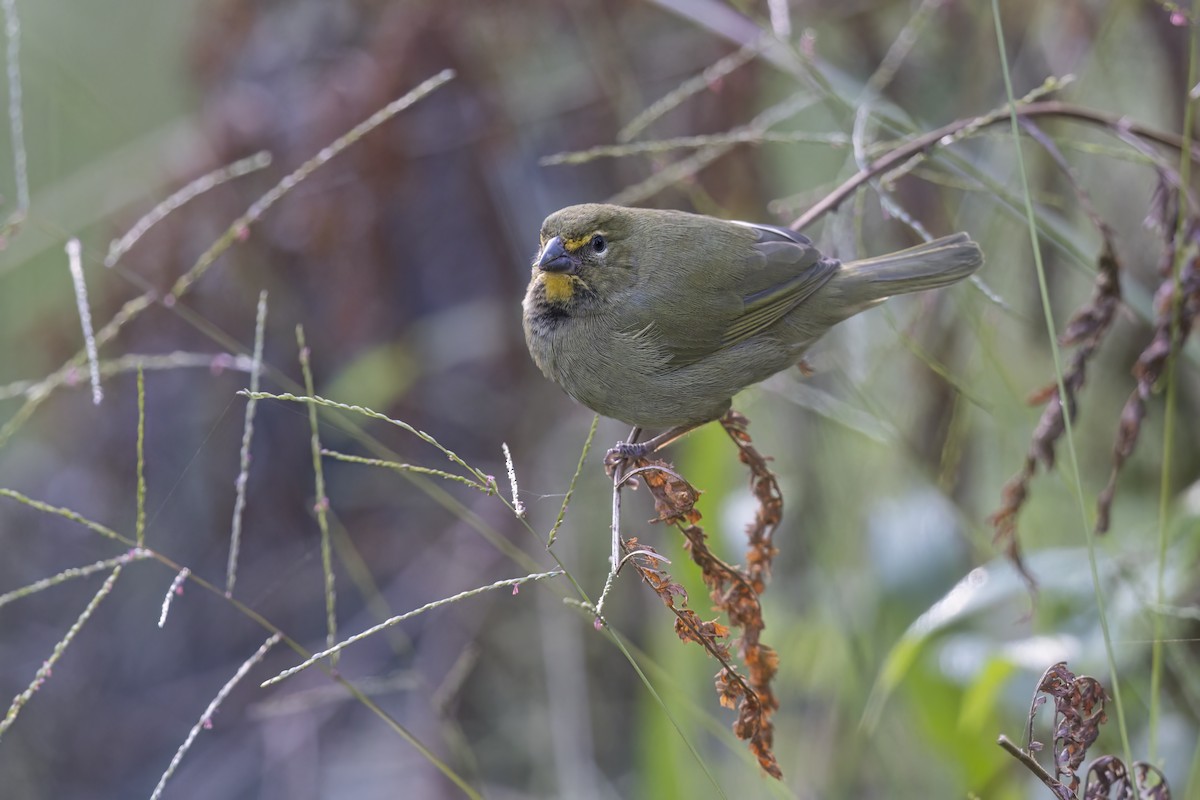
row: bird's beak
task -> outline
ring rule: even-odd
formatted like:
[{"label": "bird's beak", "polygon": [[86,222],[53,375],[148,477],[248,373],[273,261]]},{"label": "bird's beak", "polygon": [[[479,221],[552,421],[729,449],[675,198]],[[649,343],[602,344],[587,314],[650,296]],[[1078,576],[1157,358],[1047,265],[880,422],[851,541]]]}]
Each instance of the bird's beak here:
[{"label": "bird's beak", "polygon": [[545,272],[562,272],[575,273],[577,269],[577,262],[564,248],[561,238],[556,236],[548,241],[539,255],[536,264],[539,269]]}]

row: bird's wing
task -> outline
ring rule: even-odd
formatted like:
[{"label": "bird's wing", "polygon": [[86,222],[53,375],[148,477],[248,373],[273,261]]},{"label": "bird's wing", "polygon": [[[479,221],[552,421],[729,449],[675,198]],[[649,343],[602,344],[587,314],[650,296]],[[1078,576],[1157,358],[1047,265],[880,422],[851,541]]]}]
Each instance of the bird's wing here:
[{"label": "bird's wing", "polygon": [[[623,301],[621,321],[638,344],[662,353],[666,369],[691,365],[721,349],[736,344],[765,331],[806,300],[832,277],[839,267],[838,262],[823,258],[807,237],[787,229],[747,223],[712,225],[710,219],[704,229],[686,230],[677,246],[681,252],[689,249],[688,237],[709,236],[709,252],[694,261],[678,262],[670,280],[662,280],[662,272],[645,271],[645,280]],[[711,253],[736,253],[741,257],[727,258],[714,270]]]},{"label": "bird's wing", "polygon": [[840,269],[837,260],[823,258],[810,239],[796,232],[780,227],[747,223],[737,223],[754,230],[757,239],[743,267],[737,289],[742,295],[742,309],[732,317],[723,333],[721,347],[731,346],[766,330],[800,305],[829,280]]}]

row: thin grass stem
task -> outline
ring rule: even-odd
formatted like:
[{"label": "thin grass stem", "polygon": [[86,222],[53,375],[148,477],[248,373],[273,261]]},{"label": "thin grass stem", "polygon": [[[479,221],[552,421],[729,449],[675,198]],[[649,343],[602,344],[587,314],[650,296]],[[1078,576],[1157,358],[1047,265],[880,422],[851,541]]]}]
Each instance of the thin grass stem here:
[{"label": "thin grass stem", "polygon": [[145,502],[146,498],[145,458],[144,452],[145,446],[145,387],[144,370],[139,367],[137,371],[137,409],[138,415],[136,449],[136,496],[135,537],[139,548],[144,547],[146,520]]},{"label": "thin grass stem", "polygon": [[1022,151],[1017,105],[1014,96],[998,0],[992,0],[991,5],[1003,77],[1009,104],[1011,128],[1018,173],[1023,191],[1026,217],[1048,337],[1054,365],[1059,400],[1062,408],[1073,493],[1076,498],[1087,551],[1098,615],[1111,677],[1111,687],[1126,764],[1134,763],[1125,719],[1117,667],[1106,611],[1106,605],[1096,557],[1093,528],[1088,519],[1074,436],[1072,415],[1064,380],[1063,362],[1058,343],[1057,332],[1037,230],[1037,223]]},{"label": "thin grass stem", "polygon": [[[1175,258],[1172,267],[1173,286],[1170,313],[1170,335],[1171,351],[1167,356],[1165,368],[1165,406],[1163,426],[1163,445],[1158,504],[1158,557],[1155,586],[1155,603],[1161,606],[1167,603],[1165,577],[1169,545],[1171,471],[1176,433],[1178,390],[1177,367],[1181,348],[1180,327],[1182,306],[1181,275],[1184,262],[1191,252],[1186,239],[1189,207],[1185,197],[1191,178],[1191,160],[1188,156],[1195,126],[1195,103],[1185,96],[1182,136],[1186,146],[1181,152],[1179,171],[1181,185],[1175,232]],[[1161,717],[1161,687],[1163,667],[1163,639],[1165,628],[1165,616],[1155,613],[1153,624],[1153,642],[1151,646],[1151,673],[1150,680],[1148,761],[1156,762],[1158,747],[1158,730]],[[1189,65],[1187,87],[1196,86],[1200,56],[1200,26],[1193,22],[1189,29]],[[1200,0],[1193,3],[1193,13],[1200,13]]]},{"label": "thin grass stem", "polygon": [[264,688],[279,682],[304,670],[325,658],[334,656],[342,650],[387,628],[436,608],[454,603],[492,591],[503,588],[514,588],[526,583],[556,577],[564,573],[560,570],[554,570],[547,572],[533,573],[522,577],[502,580],[456,594],[452,596],[428,603],[418,608],[387,620],[350,637],[312,656],[303,662],[282,672],[261,684]]},{"label": "thin grass stem", "polygon": [[546,545],[547,549],[551,548],[556,540],[558,532],[565,519],[568,507],[573,495],[579,477],[582,471],[586,457],[590,450],[597,430],[600,417],[597,413],[593,418],[588,435],[582,448],[578,462],[562,504],[558,515],[547,538]]},{"label": "thin grass stem", "polygon": [[0,720],[0,740],[15,721],[21,710],[51,675],[54,667],[73,640],[90,618],[100,603],[109,594],[124,565],[117,565],[74,623],[60,641],[55,645],[51,654],[38,669],[33,680],[25,690],[14,698],[3,720]]},{"label": "thin grass stem", "polygon": [[[231,595],[235,587],[250,463],[250,451],[257,400],[251,397],[247,402],[239,458],[239,470],[235,483],[235,502],[231,526],[230,549],[227,565],[226,594]],[[254,347],[250,372],[250,392],[259,391],[265,335],[265,322],[267,314],[267,293],[264,289],[259,296],[256,315]]]},{"label": "thin grass stem", "polygon": [[[327,647],[332,648],[337,639],[336,604],[336,587],[332,559],[332,548],[327,514],[329,503],[325,484],[316,404],[309,404],[307,409],[310,427],[310,445],[315,484],[315,501],[314,508],[321,537],[320,542],[326,609]],[[315,394],[310,361],[310,351],[306,344],[303,326],[296,325],[296,338],[299,351],[299,360],[306,390],[311,397]],[[335,651],[331,654],[330,667],[337,667],[338,655]],[[252,399],[255,393],[253,389],[249,394]]]},{"label": "thin grass stem", "polygon": [[221,704],[246,674],[266,656],[267,652],[280,641],[281,635],[275,632],[260,646],[256,652],[241,665],[229,681],[224,684],[210,703],[176,752],[152,793],[151,800],[159,800],[168,781],[174,773],[202,729],[211,728],[213,718]]}]

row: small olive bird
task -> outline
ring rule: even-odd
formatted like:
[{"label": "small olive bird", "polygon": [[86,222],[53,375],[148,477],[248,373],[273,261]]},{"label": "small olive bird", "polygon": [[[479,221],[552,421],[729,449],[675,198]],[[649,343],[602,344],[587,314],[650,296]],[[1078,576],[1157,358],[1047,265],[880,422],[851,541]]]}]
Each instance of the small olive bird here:
[{"label": "small olive bird", "polygon": [[[980,248],[963,232],[894,253],[846,263],[824,257],[807,237],[786,228],[725,220],[680,211],[639,209],[597,203],[565,207],[545,219],[523,307],[524,332],[531,357],[544,374],[586,407],[635,427],[629,441],[613,449],[622,458],[641,456],[726,413],[735,393],[799,362],[804,351],[834,325],[895,295],[942,287],[966,278],[984,263]],[[645,443],[635,444],[642,429],[665,430]]]}]

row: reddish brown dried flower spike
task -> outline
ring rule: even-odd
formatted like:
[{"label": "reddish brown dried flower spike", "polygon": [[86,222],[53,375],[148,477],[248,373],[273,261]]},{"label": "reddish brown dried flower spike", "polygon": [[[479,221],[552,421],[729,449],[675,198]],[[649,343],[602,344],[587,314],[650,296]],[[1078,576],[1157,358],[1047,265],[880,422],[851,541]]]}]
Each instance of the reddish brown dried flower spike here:
[{"label": "reddish brown dried flower spike", "polygon": [[674,611],[677,617],[676,632],[682,640],[695,642],[703,646],[720,659],[729,659],[728,647],[718,640],[727,637],[729,632],[725,626],[715,622],[704,622],[688,606],[688,595],[683,586],[671,580],[671,576],[659,566],[658,554],[651,546],[640,544],[635,537],[622,542],[622,547],[629,556],[629,562],[647,584],[655,591],[666,606]]},{"label": "reddish brown dried flower spike", "polygon": [[1156,766],[1140,761],[1134,762],[1133,768],[1136,775],[1136,784],[1132,779],[1126,766],[1120,758],[1111,755],[1098,758],[1089,766],[1084,787],[1083,800],[1106,800],[1113,796],[1120,798],[1137,796],[1141,800],[1170,800],[1171,792],[1165,777]]},{"label": "reddish brown dried flower spike", "polygon": [[656,521],[669,523],[684,522],[693,523],[699,521],[701,514],[694,507],[701,493],[680,476],[665,462],[660,460],[652,461],[643,458],[636,461],[633,470],[643,477],[655,500]]},{"label": "reddish brown dried flower spike", "polygon": [[[747,567],[743,569],[723,561],[709,549],[703,529],[697,524],[702,517],[694,507],[700,493],[662,461],[638,460],[634,468],[654,497],[658,520],[675,524],[685,536],[685,547],[701,570],[703,580],[717,609],[726,614],[732,626],[742,629],[737,641],[739,654],[749,673],[745,678],[731,665],[729,649],[723,641],[731,631],[717,622],[703,622],[684,602],[676,604],[677,590],[664,571],[648,557],[635,555],[628,560],[677,616],[675,630],[680,639],[699,643],[723,664],[715,679],[720,705],[739,711],[733,727],[736,736],[745,740],[764,771],[777,778],[783,776],[772,750],[773,734],[772,714],[779,706],[770,684],[778,669],[777,653],[759,641],[764,624],[760,595],[765,589],[775,551],[771,541],[782,515],[782,494],[765,458],[752,446],[745,418],[731,411],[720,421],[739,449],[739,457],[751,470],[751,487],[759,503],[755,519],[748,527]],[[630,541],[629,550],[648,548]]]},{"label": "reddish brown dried flower spike", "polygon": [[[1087,365],[1111,326],[1120,302],[1120,268],[1107,226],[1097,222],[1106,242],[1098,260],[1098,272],[1091,299],[1073,315],[1060,339],[1063,345],[1076,347],[1063,374],[1063,385],[1066,391],[1066,412],[1075,420],[1077,409],[1077,396],[1085,384]],[[1030,586],[1036,586],[1033,578],[1026,568],[1020,552],[1016,531],[1016,519],[1029,493],[1029,486],[1040,464],[1048,470],[1054,467],[1056,446],[1066,427],[1063,404],[1056,383],[1034,393],[1030,402],[1047,404],[1032,436],[1026,456],[1019,471],[1002,488],[1001,507],[989,518],[995,530],[995,539]]]},{"label": "reddish brown dried flower spike", "polygon": [[[1178,295],[1174,275],[1166,275],[1155,296],[1156,324],[1154,336],[1139,356],[1132,370],[1136,385],[1122,409],[1113,448],[1113,464],[1108,482],[1098,497],[1096,531],[1102,533],[1109,529],[1117,479],[1124,464],[1134,450],[1147,410],[1146,406],[1154,387],[1165,372],[1171,355],[1181,350],[1200,313],[1200,259],[1192,258],[1184,264],[1179,276]],[[1195,238],[1200,220],[1192,220],[1190,235]]]},{"label": "reddish brown dried flower spike", "polygon": [[[1023,755],[1030,756],[1044,748],[1032,739],[1035,712],[1049,697],[1054,701],[1055,721],[1053,755],[1055,775],[1051,776],[1034,764],[1032,768],[1059,800],[1077,800],[1080,781],[1078,773],[1088,750],[1098,737],[1100,727],[1107,719],[1104,709],[1107,696],[1101,684],[1092,677],[1074,675],[1063,661],[1048,668],[1039,681],[1029,712],[1027,740]],[[1158,768],[1144,762],[1132,763],[1137,782],[1132,780],[1128,767],[1117,757],[1109,755],[1096,758],[1087,769],[1082,800],[1107,800],[1111,796],[1122,798],[1138,797],[1142,800],[1170,800],[1171,794],[1166,780]]]},{"label": "reddish brown dried flower spike", "polygon": [[1067,667],[1066,662],[1060,662],[1048,668],[1039,681],[1029,716],[1030,735],[1026,750],[1035,750],[1032,734],[1033,717],[1044,695],[1053,698],[1055,709],[1054,745],[1053,749],[1056,777],[1070,792],[1070,797],[1075,797],[1080,782],[1077,773],[1085,758],[1088,749],[1099,735],[1099,726],[1107,720],[1104,708],[1107,697],[1102,685],[1095,679],[1088,676],[1075,676]]}]

